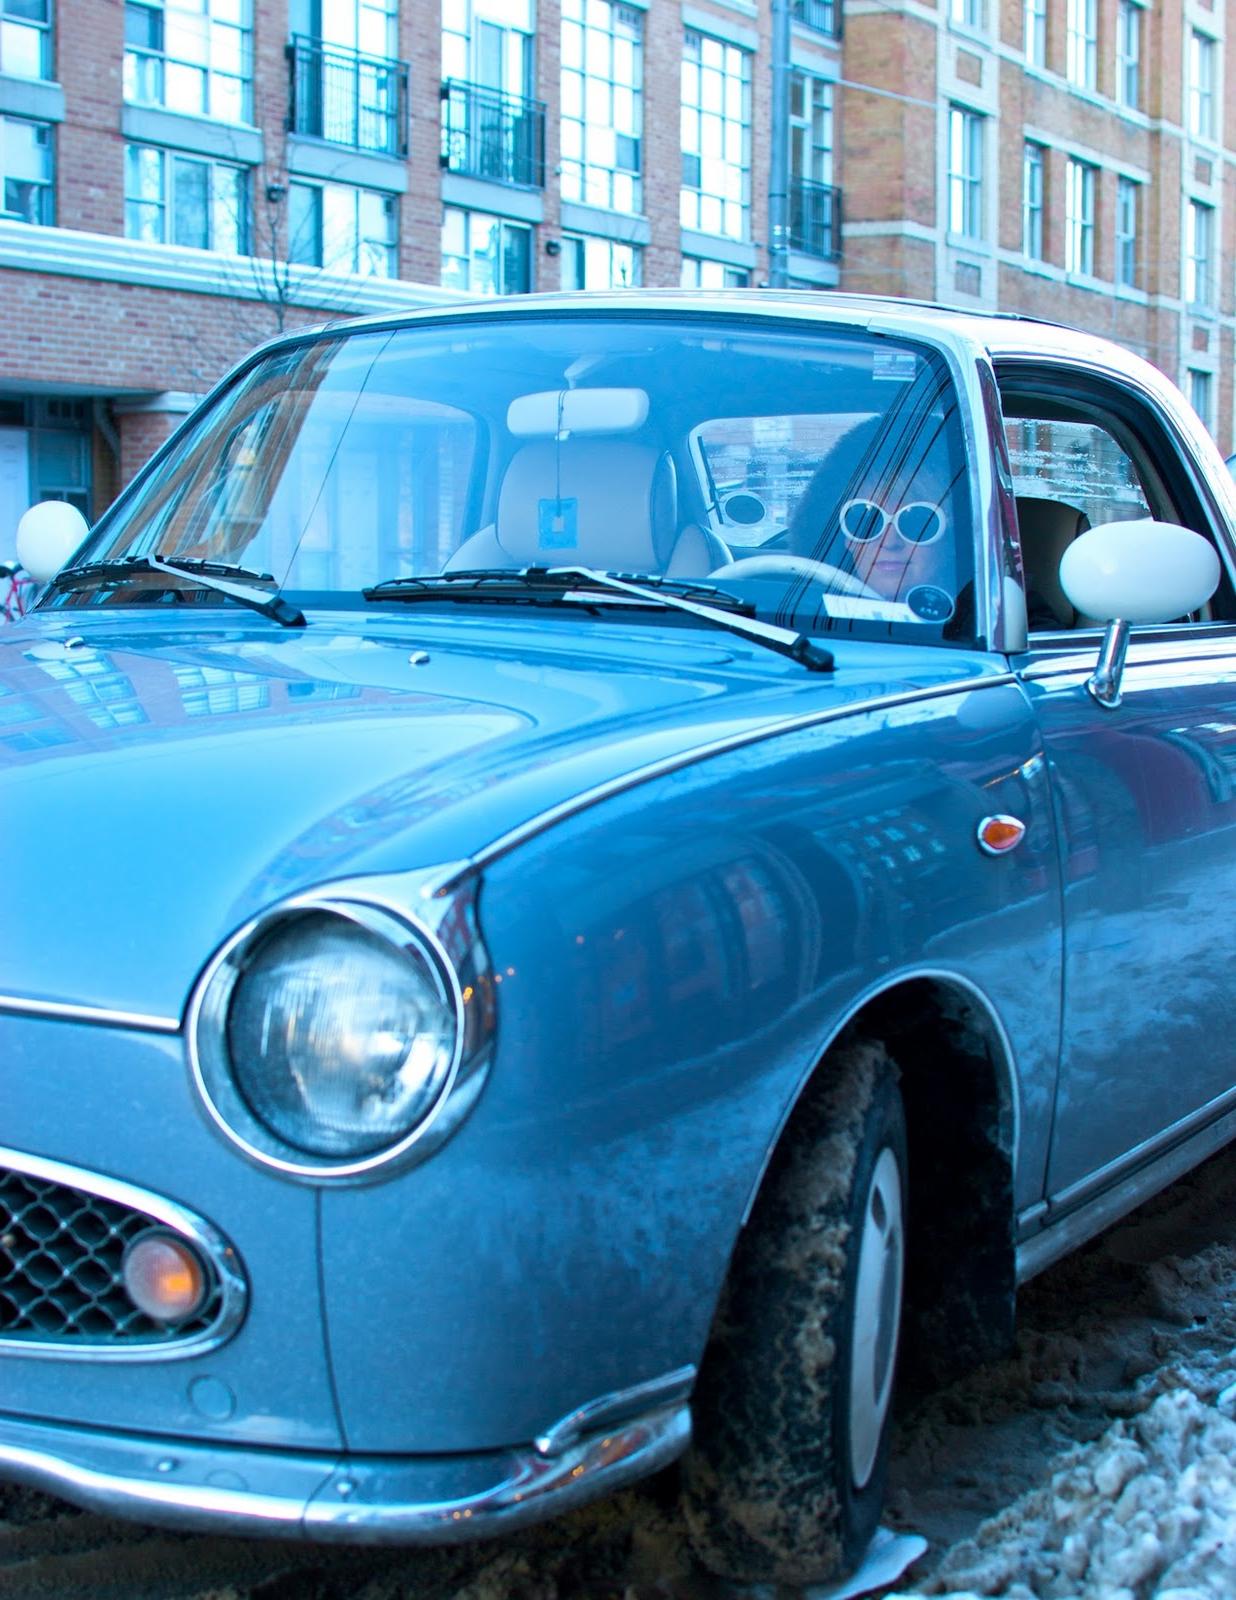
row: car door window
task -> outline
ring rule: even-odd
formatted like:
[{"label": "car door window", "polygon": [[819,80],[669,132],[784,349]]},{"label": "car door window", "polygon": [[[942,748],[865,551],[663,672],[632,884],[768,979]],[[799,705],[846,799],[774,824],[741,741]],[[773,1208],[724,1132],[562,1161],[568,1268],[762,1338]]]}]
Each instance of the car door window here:
[{"label": "car door window", "polygon": [[[1005,431],[1012,471],[1030,633],[1051,633],[1098,625],[1095,620],[1076,612],[1059,584],[1059,561],[1075,538],[1096,525],[1151,518],[1188,525],[1211,539],[1215,533],[1188,482],[1177,452],[1161,420],[1140,399],[1102,381],[1021,369],[1000,381]],[[1212,603],[1198,616],[1178,619],[1176,626],[1232,618],[1231,588],[1226,576]]]}]

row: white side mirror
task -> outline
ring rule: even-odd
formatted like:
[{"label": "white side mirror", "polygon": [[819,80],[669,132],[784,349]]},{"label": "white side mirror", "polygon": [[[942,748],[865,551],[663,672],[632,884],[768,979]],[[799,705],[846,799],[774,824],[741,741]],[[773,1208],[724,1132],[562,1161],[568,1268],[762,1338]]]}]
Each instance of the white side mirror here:
[{"label": "white side mirror", "polygon": [[69,503],[60,501],[46,501],[37,504],[26,511],[18,523],[16,538],[18,560],[36,583],[46,583],[62,568],[88,535],[89,527],[81,512]]},{"label": "white side mirror", "polygon": [[1119,619],[1136,625],[1168,622],[1200,609],[1217,589],[1221,571],[1217,551],[1209,541],[1183,526],[1147,519],[1106,523],[1092,528],[1070,543],[1060,563],[1060,587],[1079,614],[1105,622]]}]

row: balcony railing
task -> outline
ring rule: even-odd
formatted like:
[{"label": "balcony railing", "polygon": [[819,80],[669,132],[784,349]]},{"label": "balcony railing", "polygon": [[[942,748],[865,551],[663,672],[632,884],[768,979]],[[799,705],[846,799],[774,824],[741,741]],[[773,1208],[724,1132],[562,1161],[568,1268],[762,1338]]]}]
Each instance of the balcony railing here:
[{"label": "balcony railing", "polygon": [[841,37],[841,0],[792,0],[792,16],[814,30],[835,37]]},{"label": "balcony railing", "polygon": [[449,79],[442,84],[443,119],[441,165],[451,172],[524,188],[543,188],[545,180],[545,103],[517,97],[480,85]]},{"label": "balcony railing", "polygon": [[406,156],[408,68],[405,62],[367,55],[297,35],[287,47],[290,70],[289,131],[359,150],[397,156]]},{"label": "balcony railing", "polygon": [[838,261],[841,257],[841,190],[836,187],[812,182],[796,177],[789,180],[790,248],[826,261]]}]

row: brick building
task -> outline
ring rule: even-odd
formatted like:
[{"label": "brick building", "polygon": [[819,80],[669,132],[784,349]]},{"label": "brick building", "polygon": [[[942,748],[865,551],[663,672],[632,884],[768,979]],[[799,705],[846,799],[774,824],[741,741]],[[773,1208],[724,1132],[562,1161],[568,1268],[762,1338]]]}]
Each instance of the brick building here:
[{"label": "brick building", "polygon": [[[634,284],[744,285],[780,278],[802,288],[840,287],[1047,315],[1116,336],[1180,380],[1227,449],[1233,436],[1231,377],[1236,284],[1230,271],[1236,126],[1226,114],[1223,0],[845,0],[810,0],[789,0],[788,56],[774,75],[774,0],[49,0],[0,0],[0,309],[0,529],[33,499],[64,495],[97,514],[190,405],[244,349],[279,329],[476,293]],[[785,84],[786,234],[775,257],[769,251],[774,82]]]}]

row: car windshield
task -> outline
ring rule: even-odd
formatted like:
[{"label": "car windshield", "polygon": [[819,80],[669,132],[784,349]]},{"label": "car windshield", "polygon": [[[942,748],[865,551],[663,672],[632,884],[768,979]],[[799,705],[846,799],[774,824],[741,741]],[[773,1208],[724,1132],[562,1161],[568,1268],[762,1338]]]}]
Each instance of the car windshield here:
[{"label": "car windshield", "polygon": [[[565,566],[712,587],[763,619],[808,632],[965,641],[974,635],[974,522],[957,393],[943,356],[927,346],[848,328],[732,317],[511,313],[317,335],[259,357],[189,427],[178,446],[100,526],[74,564],[154,556],[263,573],[296,606],[363,604],[363,590],[398,579]],[[217,606],[221,596],[184,578],[102,575],[97,586],[74,580],[52,596],[51,604],[152,603],[152,594]],[[429,601],[499,602],[519,580],[479,589],[456,582],[430,585]]]}]

